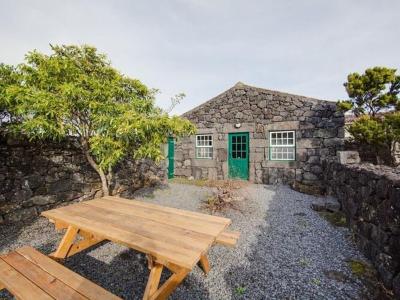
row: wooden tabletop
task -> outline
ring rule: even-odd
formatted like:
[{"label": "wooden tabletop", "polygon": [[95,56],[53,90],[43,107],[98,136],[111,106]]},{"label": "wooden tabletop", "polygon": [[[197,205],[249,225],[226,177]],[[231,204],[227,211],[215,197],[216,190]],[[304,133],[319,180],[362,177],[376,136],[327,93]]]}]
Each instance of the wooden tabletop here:
[{"label": "wooden tabletop", "polygon": [[144,253],[149,254],[157,259],[161,259],[178,265],[185,268],[191,269],[208,250],[225,228],[231,223],[230,219],[173,208],[158,205],[145,202],[108,196],[43,212],[42,215],[54,221],[62,222],[91,233],[97,236],[132,248]]}]

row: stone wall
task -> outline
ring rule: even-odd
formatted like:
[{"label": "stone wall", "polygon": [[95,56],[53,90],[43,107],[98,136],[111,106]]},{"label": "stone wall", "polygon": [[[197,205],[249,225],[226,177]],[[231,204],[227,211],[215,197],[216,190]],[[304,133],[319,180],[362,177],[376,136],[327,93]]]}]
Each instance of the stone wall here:
[{"label": "stone wall", "polygon": [[[213,159],[195,159],[195,136],[183,139],[176,143],[175,158],[175,176],[192,176],[196,178],[221,179],[226,179],[228,171],[228,133],[239,132],[249,132],[250,137],[249,170],[250,181],[258,183],[299,183],[296,185],[321,186],[320,180],[322,172],[321,161],[336,155],[336,151],[343,147],[344,127],[344,117],[342,113],[336,111],[336,103],[252,87],[239,83],[227,91],[183,115],[197,126],[199,134],[212,134],[214,143],[214,154]],[[269,131],[293,129],[296,133],[296,160],[288,162],[269,161]],[[241,124],[241,128],[234,128],[237,123]]]},{"label": "stone wall", "polygon": [[[59,143],[29,143],[25,141],[11,139],[0,135],[0,223],[11,223],[33,218],[43,211],[66,202],[77,200],[89,199],[101,194],[101,184],[97,173],[92,169],[79,149],[72,140]],[[153,184],[166,179],[165,168],[157,165],[150,161],[146,160],[138,162],[128,160],[116,167],[114,193],[120,193],[124,196],[130,196],[133,191],[147,184]]]},{"label": "stone wall", "polygon": [[324,162],[324,175],[328,193],[337,197],[355,235],[355,239],[358,245],[369,259],[374,263],[383,282],[387,288],[393,288],[396,293],[398,299],[400,299],[400,170],[388,167],[369,164],[360,164],[346,165],[335,162]]}]

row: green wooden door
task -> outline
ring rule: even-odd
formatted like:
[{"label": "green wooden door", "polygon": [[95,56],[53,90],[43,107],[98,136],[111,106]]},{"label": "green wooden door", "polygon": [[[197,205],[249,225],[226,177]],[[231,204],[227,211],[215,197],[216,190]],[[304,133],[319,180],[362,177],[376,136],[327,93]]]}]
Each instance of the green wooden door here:
[{"label": "green wooden door", "polygon": [[229,133],[229,143],[228,172],[229,178],[243,179],[248,180],[249,174],[249,141],[249,133]]},{"label": "green wooden door", "polygon": [[168,140],[168,178],[173,178],[174,176],[174,139],[173,137],[169,137]]}]

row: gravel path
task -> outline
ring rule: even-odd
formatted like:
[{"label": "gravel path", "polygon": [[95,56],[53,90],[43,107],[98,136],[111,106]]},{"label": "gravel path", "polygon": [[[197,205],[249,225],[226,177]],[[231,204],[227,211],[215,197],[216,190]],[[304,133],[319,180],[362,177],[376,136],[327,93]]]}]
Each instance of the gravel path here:
[{"label": "gravel path", "polygon": [[[170,299],[365,299],[371,297],[362,281],[353,276],[346,260],[351,259],[364,260],[351,241],[349,230],[333,227],[309,207],[314,197],[296,192],[285,186],[249,185],[239,190],[246,199],[240,203],[239,211],[231,209],[221,214],[232,219],[231,229],[241,231],[241,237],[235,249],[216,246],[210,250],[209,257],[212,269],[206,278],[197,266]],[[143,254],[112,243],[104,243],[92,250],[80,253],[66,260],[64,265],[125,299],[141,299],[149,271]],[[0,253],[5,253],[12,249],[24,245],[31,245],[45,253],[53,252],[61,236],[46,219],[41,218],[31,223],[21,226],[0,226]],[[191,210],[200,210],[201,201],[211,195],[212,189],[205,187],[170,183],[168,187],[156,190],[146,189],[135,195],[140,200]],[[0,293],[0,299],[9,298],[5,292]],[[331,273],[340,275],[333,279]]]}]

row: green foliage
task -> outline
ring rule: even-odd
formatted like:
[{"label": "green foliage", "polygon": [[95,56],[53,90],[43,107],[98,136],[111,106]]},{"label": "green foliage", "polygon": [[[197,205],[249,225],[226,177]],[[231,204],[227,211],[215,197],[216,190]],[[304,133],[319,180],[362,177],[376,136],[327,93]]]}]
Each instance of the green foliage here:
[{"label": "green foliage", "polygon": [[359,144],[368,147],[376,153],[379,162],[391,165],[395,162],[392,156],[392,151],[395,143],[400,141],[400,112],[395,112],[393,113],[388,113],[378,118],[366,115],[360,117],[348,126],[348,130],[352,137],[353,141]]},{"label": "green foliage", "polygon": [[357,116],[368,114],[374,116],[380,111],[396,109],[400,109],[400,101],[398,95],[400,91],[400,76],[395,74],[397,70],[383,67],[375,67],[366,70],[364,74],[352,73],[347,76],[347,81],[344,85],[350,99],[338,102],[338,108],[344,111],[351,111]]},{"label": "green foliage", "polygon": [[[348,131],[351,135],[354,142],[359,145],[361,151],[368,149],[376,153],[378,163],[391,164],[395,163],[392,155],[392,151],[395,142],[400,140],[400,135],[398,130],[399,126],[399,113],[390,113],[394,111],[400,111],[400,102],[399,98],[400,86],[400,75],[396,75],[397,70],[383,67],[375,67],[366,70],[363,74],[353,73],[348,75],[347,81],[344,85],[349,96],[349,100],[338,101],[337,105],[338,109],[345,112],[350,111],[359,118],[347,127]],[[379,111],[385,115],[378,115]]]},{"label": "green foliage", "polygon": [[352,123],[348,128],[348,130],[351,135],[357,142],[370,145],[383,146],[387,143],[387,139],[384,126],[380,119],[373,118],[367,115],[366,115],[359,118]]},{"label": "green foliage", "polygon": [[246,290],[246,287],[238,286],[238,288],[237,286],[235,290],[236,294],[237,294],[241,296],[245,294]]},{"label": "green foliage", "polygon": [[5,108],[19,120],[11,125],[10,129],[15,132],[22,133],[32,139],[47,139],[60,140],[68,136],[78,137],[82,147],[92,165],[100,175],[114,166],[125,157],[144,158],[159,160],[163,158],[161,146],[172,135],[177,137],[194,133],[195,129],[190,122],[177,116],[172,117],[154,105],[154,90],[151,90],[138,80],[125,76],[112,67],[105,55],[97,52],[96,48],[88,46],[51,46],[52,53],[48,56],[35,50],[26,54],[26,62],[15,67],[0,64],[0,108]]}]

